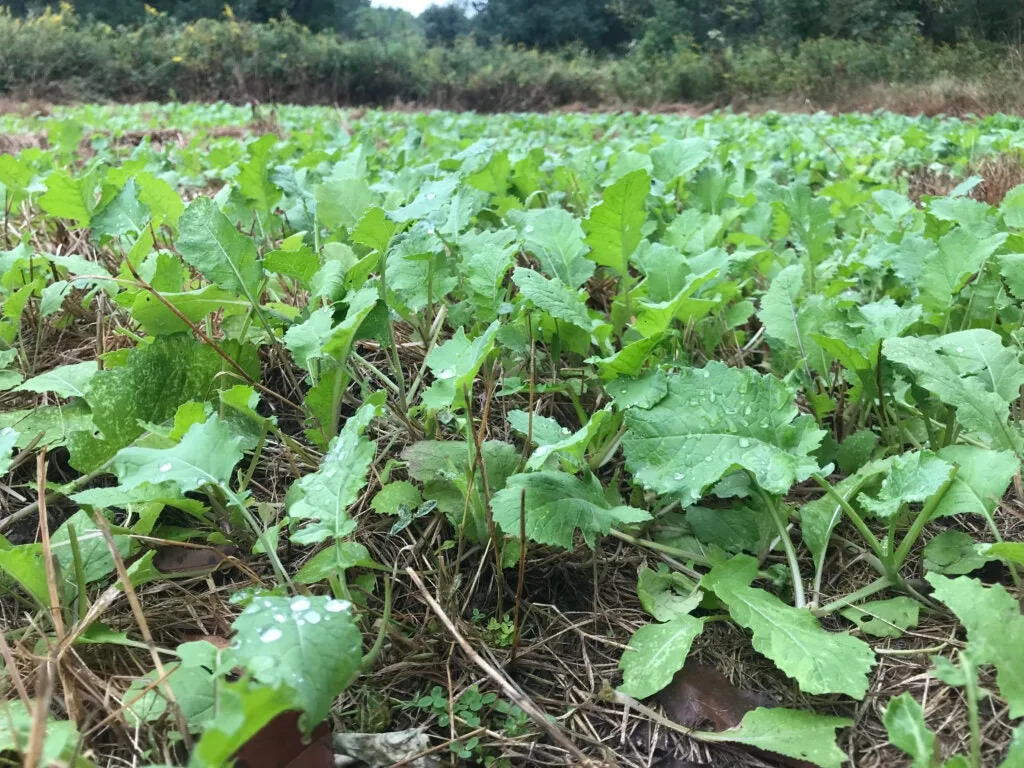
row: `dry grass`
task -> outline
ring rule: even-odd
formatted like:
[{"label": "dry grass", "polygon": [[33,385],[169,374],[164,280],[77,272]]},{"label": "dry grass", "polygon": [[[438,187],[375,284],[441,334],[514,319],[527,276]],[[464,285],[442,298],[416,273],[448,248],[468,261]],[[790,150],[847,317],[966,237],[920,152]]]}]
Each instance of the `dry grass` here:
[{"label": "dry grass", "polygon": [[924,197],[939,197],[947,195],[960,183],[973,176],[981,177],[982,181],[970,190],[967,197],[997,207],[1010,190],[1024,183],[1024,158],[1019,154],[1002,154],[983,158],[969,165],[963,173],[955,175],[945,169],[922,166],[902,173],[906,180],[908,196],[919,205]]}]

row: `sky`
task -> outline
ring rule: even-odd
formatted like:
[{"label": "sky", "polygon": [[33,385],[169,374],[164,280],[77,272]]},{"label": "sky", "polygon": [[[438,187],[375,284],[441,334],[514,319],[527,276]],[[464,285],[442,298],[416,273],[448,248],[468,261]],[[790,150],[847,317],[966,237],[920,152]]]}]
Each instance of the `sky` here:
[{"label": "sky", "polygon": [[446,0],[372,0],[372,5],[379,7],[387,7],[400,8],[408,11],[417,16],[428,7],[435,4],[446,4]]}]

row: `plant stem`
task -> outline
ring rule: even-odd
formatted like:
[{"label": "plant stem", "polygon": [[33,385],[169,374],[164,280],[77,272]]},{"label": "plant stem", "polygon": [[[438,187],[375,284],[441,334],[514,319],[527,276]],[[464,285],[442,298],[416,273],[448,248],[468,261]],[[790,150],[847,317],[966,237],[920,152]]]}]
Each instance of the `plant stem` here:
[{"label": "plant stem", "polygon": [[795,607],[803,609],[806,605],[806,598],[797,553],[789,531],[787,522],[778,506],[777,499],[764,492],[757,486],[755,480],[751,478],[754,487],[766,506],[779,534],[780,540],[784,549],[793,584]]},{"label": "plant stem", "polygon": [[960,661],[965,681],[964,685],[968,708],[970,735],[970,765],[974,768],[982,768],[981,753],[981,733],[979,711],[979,703],[980,693],[975,665],[969,651],[965,651],[960,654]]},{"label": "plant stem", "polygon": [[865,523],[863,519],[842,495],[838,493],[830,483],[820,474],[816,473],[811,476],[840,506],[868,544],[878,559],[888,568],[890,562],[881,544]]},{"label": "plant stem", "polygon": [[859,589],[833,601],[819,608],[811,610],[813,614],[818,617],[828,615],[847,606],[860,601],[894,585],[895,581],[886,575],[881,577]]},{"label": "plant stem", "polygon": [[937,493],[932,496],[924,506],[912,524],[892,559],[891,563],[894,570],[898,570],[903,564],[920,535],[925,525],[930,521],[933,511],[949,489],[956,477],[959,468],[955,464],[952,471],[946,482],[942,485]]}]

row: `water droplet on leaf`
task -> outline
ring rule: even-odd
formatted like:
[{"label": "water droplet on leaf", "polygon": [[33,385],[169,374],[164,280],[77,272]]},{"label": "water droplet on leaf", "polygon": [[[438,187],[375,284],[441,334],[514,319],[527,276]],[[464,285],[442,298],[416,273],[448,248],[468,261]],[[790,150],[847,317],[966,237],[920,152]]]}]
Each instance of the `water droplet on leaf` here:
[{"label": "water droplet on leaf", "polygon": [[293,612],[297,612],[306,610],[310,607],[310,603],[307,599],[303,598],[298,598],[293,600],[291,604],[291,609]]},{"label": "water droplet on leaf", "polygon": [[173,467],[174,466],[170,463],[165,463],[159,467],[159,471],[162,472],[170,472]]},{"label": "water droplet on leaf", "polygon": [[316,624],[320,622],[321,618],[319,614],[315,612],[311,611],[303,615],[303,617],[306,621],[311,624]]},{"label": "water droplet on leaf", "polygon": [[331,613],[338,613],[344,611],[350,606],[348,602],[340,600],[330,600],[325,606],[325,610]]},{"label": "water droplet on leaf", "polygon": [[282,634],[281,630],[275,627],[271,627],[261,633],[260,640],[264,642],[273,642],[281,638]]},{"label": "water droplet on leaf", "polygon": [[455,376],[454,370],[446,368],[436,373],[437,378],[441,380],[449,380]]}]

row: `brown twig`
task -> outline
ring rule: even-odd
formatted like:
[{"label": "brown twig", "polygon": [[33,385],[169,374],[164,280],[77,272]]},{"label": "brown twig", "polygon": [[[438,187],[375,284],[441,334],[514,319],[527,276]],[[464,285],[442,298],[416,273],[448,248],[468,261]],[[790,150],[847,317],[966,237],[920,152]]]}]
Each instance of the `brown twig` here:
[{"label": "brown twig", "polygon": [[417,587],[427,604],[444,625],[469,659],[475,664],[501,689],[503,693],[531,718],[553,741],[573,755],[579,765],[595,767],[599,765],[579,749],[563,732],[560,728],[550,721],[546,715],[527,695],[523,693],[487,661],[480,656],[465,639],[439,604],[428,591],[418,573],[412,567],[405,570]]}]

